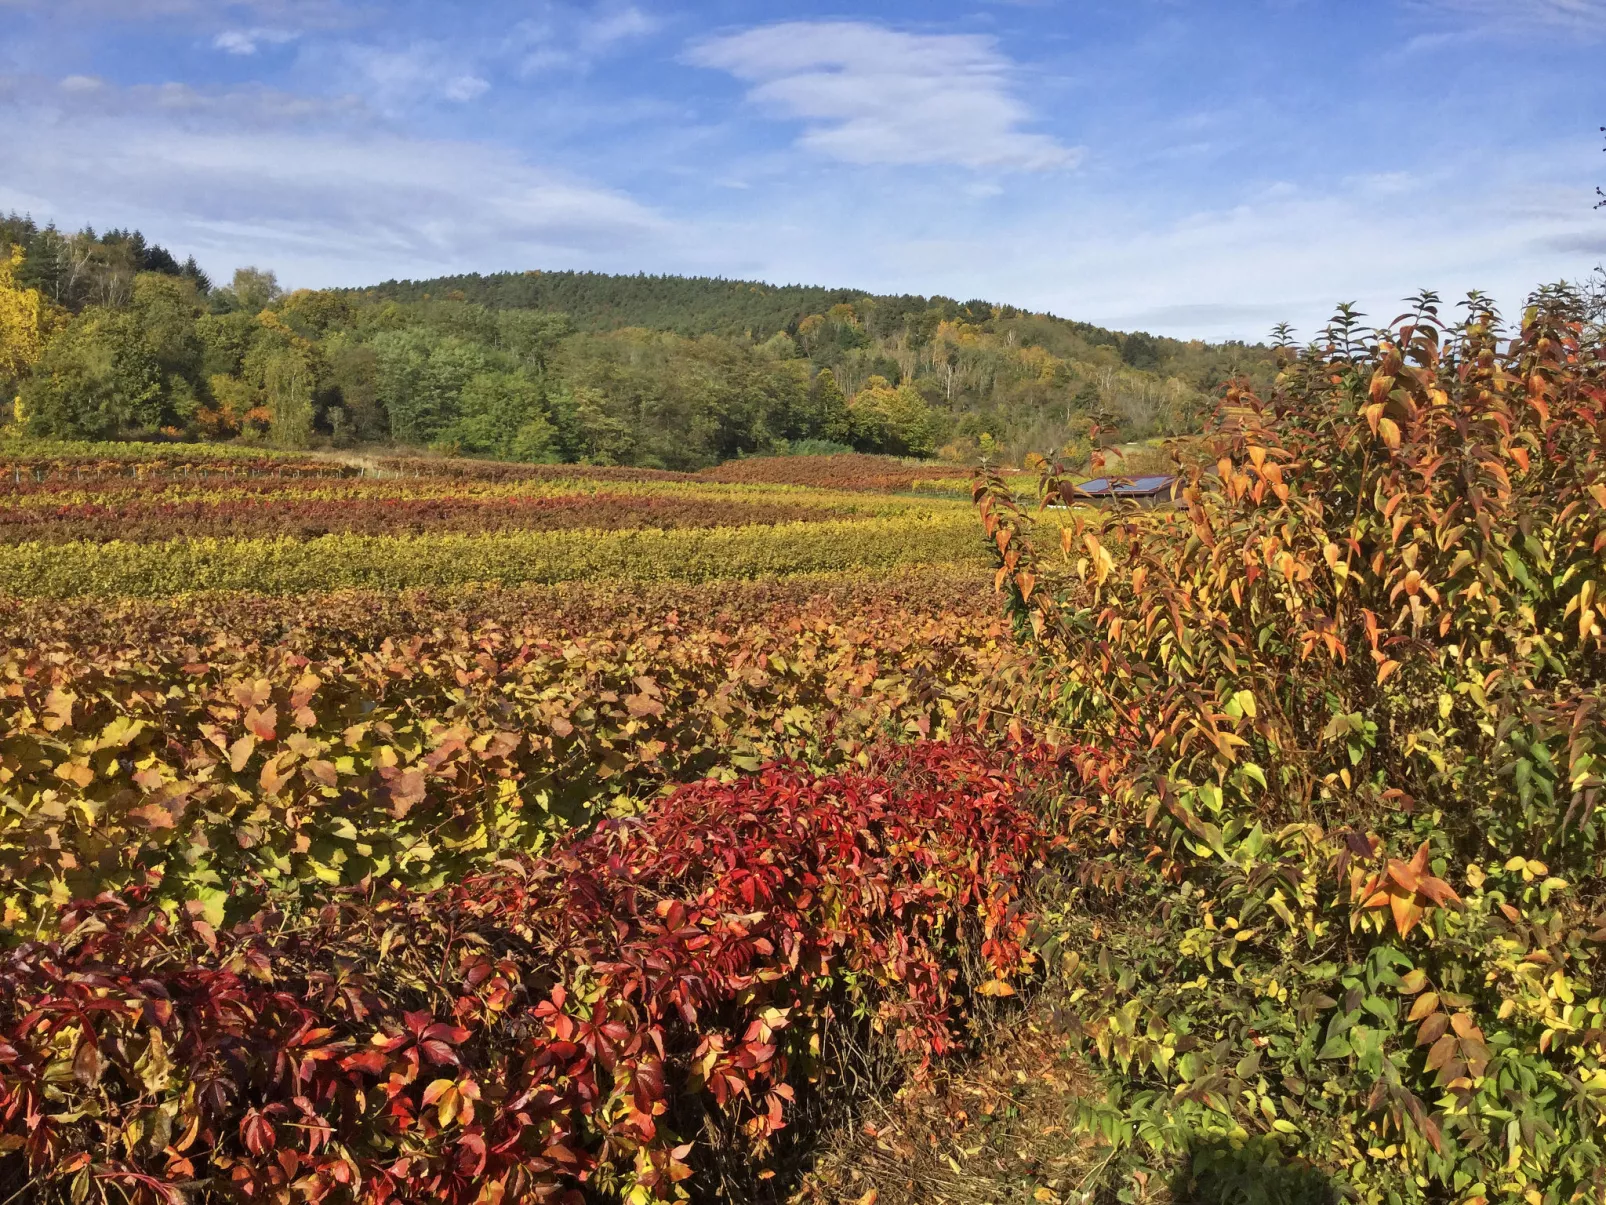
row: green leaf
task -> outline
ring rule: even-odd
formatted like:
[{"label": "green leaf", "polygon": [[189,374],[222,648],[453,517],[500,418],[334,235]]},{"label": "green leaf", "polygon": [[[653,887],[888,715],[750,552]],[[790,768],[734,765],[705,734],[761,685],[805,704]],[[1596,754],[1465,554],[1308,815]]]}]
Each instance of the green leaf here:
[{"label": "green leaf", "polygon": [[1347,1037],[1342,1034],[1338,1034],[1329,1037],[1317,1054],[1317,1058],[1323,1060],[1348,1058],[1352,1056],[1354,1052],[1351,1044]]}]

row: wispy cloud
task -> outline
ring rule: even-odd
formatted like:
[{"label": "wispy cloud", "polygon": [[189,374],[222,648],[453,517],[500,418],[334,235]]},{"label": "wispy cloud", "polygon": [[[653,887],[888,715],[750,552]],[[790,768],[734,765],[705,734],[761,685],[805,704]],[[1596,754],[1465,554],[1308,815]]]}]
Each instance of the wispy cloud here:
[{"label": "wispy cloud", "polygon": [[471,61],[443,43],[422,40],[400,48],[345,43],[336,50],[335,57],[342,63],[343,73],[378,108],[389,111],[411,108],[421,100],[444,100],[461,103],[471,101],[487,92],[491,86]]},{"label": "wispy cloud", "polygon": [[[62,79],[54,90],[37,80],[21,77],[0,77],[0,117],[10,105],[27,112],[52,129],[60,125],[124,119],[137,123],[155,118],[182,124],[189,129],[213,132],[232,131],[251,137],[262,130],[337,124],[348,129],[359,123],[373,124],[371,111],[353,96],[313,96],[257,85],[245,85],[222,89],[206,89],[178,82],[147,85],[117,86],[95,76],[74,75]],[[19,151],[17,163],[27,158]]]},{"label": "wispy cloud", "polygon": [[1082,153],[1050,136],[1025,129],[1033,114],[1012,92],[1018,68],[989,37],[964,34],[911,34],[864,22],[800,21],[762,27],[695,43],[686,54],[693,65],[723,70],[752,85],[747,97],[767,112],[806,123],[800,146],[847,163],[900,165],[949,164],[973,168],[1044,170],[1075,166]]},{"label": "wispy cloud", "polygon": [[511,42],[520,48],[520,69],[525,76],[553,69],[587,71],[598,60],[628,43],[655,33],[663,26],[659,19],[633,4],[622,5],[607,3],[585,8],[550,3],[541,16],[523,21],[515,29]]},{"label": "wispy cloud", "polygon": [[330,23],[345,14],[345,4],[339,0],[184,0],[0,0],[0,10],[39,11],[55,17],[89,16],[134,22],[183,17],[200,17],[221,24],[232,14],[237,17],[249,13],[291,24],[302,22]]},{"label": "wispy cloud", "polygon": [[579,23],[578,40],[582,48],[593,52],[603,50],[620,42],[651,34],[659,28],[659,22],[636,6],[632,5],[621,8],[594,11]]},{"label": "wispy cloud", "polygon": [[1553,31],[1557,28],[1597,38],[1606,36],[1606,0],[1419,0],[1419,7],[1453,14],[1505,29],[1536,28]]},{"label": "wispy cloud", "polygon": [[621,270],[673,230],[667,220],[622,192],[527,161],[516,151],[455,140],[417,138],[388,130],[350,102],[248,89],[211,93],[178,86],[70,91],[33,81],[0,79],[0,124],[37,131],[35,136],[8,148],[0,210],[15,207],[45,211],[65,225],[118,223],[143,227],[166,242],[196,252],[209,267],[223,272],[251,258],[272,264],[290,281],[307,284],[357,283],[407,273],[561,263],[576,267],[613,257]]},{"label": "wispy cloud", "polygon": [[298,31],[268,28],[229,29],[217,35],[213,42],[214,48],[238,56],[254,56],[263,45],[278,46],[295,41],[300,35]]}]

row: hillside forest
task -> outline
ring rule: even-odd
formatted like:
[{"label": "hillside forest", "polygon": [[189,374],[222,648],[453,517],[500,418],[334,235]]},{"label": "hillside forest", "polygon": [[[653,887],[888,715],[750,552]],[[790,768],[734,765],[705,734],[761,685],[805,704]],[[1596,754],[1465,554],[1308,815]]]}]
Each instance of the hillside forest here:
[{"label": "hillside forest", "polygon": [[394,445],[504,460],[695,469],[743,455],[841,450],[968,460],[984,450],[1017,460],[1029,450],[1086,448],[1091,432],[1138,440],[1195,430],[1223,382],[1236,376],[1269,381],[1275,366],[1268,348],[1127,334],[988,302],[695,278],[532,272],[392,282],[365,289],[285,292],[272,272],[242,267],[226,286],[132,230],[64,232],[15,215],[0,219],[0,395],[9,401],[0,430],[40,437],[234,440],[288,448]]}]

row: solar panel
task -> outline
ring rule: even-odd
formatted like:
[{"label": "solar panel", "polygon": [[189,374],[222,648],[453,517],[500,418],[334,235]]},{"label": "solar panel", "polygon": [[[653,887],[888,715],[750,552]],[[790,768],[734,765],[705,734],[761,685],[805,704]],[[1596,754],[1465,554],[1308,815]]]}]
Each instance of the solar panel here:
[{"label": "solar panel", "polygon": [[1089,496],[1146,496],[1169,491],[1177,479],[1174,475],[1153,475],[1136,478],[1129,482],[1118,482],[1109,477],[1103,477],[1085,482],[1075,487],[1077,493]]}]

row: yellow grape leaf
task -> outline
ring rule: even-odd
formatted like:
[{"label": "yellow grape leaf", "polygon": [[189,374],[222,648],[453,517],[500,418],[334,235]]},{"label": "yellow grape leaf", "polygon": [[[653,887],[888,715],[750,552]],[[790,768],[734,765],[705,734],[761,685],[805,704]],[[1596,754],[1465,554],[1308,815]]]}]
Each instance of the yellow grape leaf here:
[{"label": "yellow grape leaf", "polygon": [[1103,586],[1114,566],[1113,558],[1109,552],[1091,532],[1084,537],[1084,542],[1092,558],[1093,573],[1097,585]]}]

